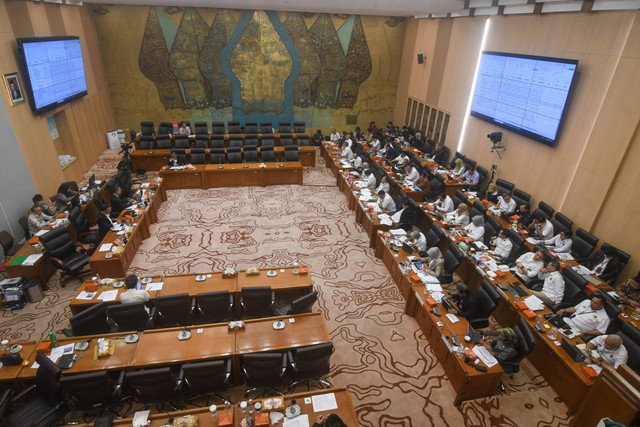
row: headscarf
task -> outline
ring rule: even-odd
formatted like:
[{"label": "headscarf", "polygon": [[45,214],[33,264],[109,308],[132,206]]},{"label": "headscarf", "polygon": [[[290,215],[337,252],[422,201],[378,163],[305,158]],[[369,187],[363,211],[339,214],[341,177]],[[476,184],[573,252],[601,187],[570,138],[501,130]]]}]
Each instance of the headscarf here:
[{"label": "headscarf", "polygon": [[511,328],[504,328],[501,330],[501,334],[504,341],[509,341],[513,343],[517,343],[517,337],[513,329]]},{"label": "headscarf", "polygon": [[432,247],[427,250],[427,254],[430,259],[428,266],[429,269],[433,270],[437,264],[443,262],[443,259],[441,251],[436,247]]},{"label": "headscarf", "polygon": [[458,213],[457,211],[458,216],[467,216],[469,215],[469,211],[468,207],[465,203],[461,203],[458,207]]},{"label": "headscarf", "polygon": [[472,221],[475,227],[483,227],[485,223],[484,220],[484,219],[481,215],[477,215],[472,218]]},{"label": "headscarf", "polygon": [[464,163],[462,159],[461,158],[457,158],[455,162],[455,167],[454,172],[456,173],[460,173],[460,172],[464,167]]}]

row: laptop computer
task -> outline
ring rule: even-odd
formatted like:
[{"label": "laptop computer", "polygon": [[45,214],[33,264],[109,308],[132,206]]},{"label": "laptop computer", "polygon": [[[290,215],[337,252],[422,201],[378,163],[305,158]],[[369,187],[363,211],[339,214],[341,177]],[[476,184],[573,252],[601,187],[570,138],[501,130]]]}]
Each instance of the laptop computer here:
[{"label": "laptop computer", "polygon": [[547,318],[548,321],[552,324],[559,328],[566,328],[568,327],[561,315],[551,315],[553,316]]},{"label": "laptop computer", "polygon": [[585,360],[586,356],[574,345],[570,344],[567,340],[563,338],[561,344],[561,346],[573,360],[577,362],[581,362]]},{"label": "laptop computer", "polygon": [[449,299],[450,298],[445,297],[443,299],[442,297],[441,303],[446,310],[449,311],[457,311],[456,309]]},{"label": "laptop computer", "polygon": [[95,174],[91,174],[93,175],[89,178],[88,184],[88,188],[89,190],[93,189],[96,183],[95,180]]},{"label": "laptop computer", "polygon": [[480,334],[474,330],[471,326],[472,325],[468,325],[468,327],[467,334],[472,342],[477,344],[478,343],[480,342]]},{"label": "laptop computer", "polygon": [[403,250],[406,252],[410,255],[414,253],[415,251],[410,245],[405,242],[403,242],[402,245]]}]

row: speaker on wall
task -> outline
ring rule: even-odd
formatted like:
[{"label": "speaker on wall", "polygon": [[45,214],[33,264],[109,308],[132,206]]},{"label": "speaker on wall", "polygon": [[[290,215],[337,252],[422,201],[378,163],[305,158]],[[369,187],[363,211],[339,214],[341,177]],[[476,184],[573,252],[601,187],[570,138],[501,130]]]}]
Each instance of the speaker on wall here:
[{"label": "speaker on wall", "polygon": [[424,57],[423,53],[418,53],[417,55],[417,59],[419,64],[423,64],[424,62]]}]

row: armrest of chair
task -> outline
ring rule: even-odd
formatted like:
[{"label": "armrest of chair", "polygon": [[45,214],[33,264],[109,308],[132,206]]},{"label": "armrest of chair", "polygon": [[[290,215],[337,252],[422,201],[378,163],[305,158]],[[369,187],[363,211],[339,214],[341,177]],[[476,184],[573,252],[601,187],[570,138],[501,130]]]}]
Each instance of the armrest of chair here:
[{"label": "armrest of chair", "polygon": [[452,283],[453,279],[453,275],[447,274],[443,274],[437,279],[439,280],[441,284],[447,284]]},{"label": "armrest of chair", "polygon": [[225,363],[225,383],[228,384],[230,383],[231,371],[231,367],[232,363],[231,359],[227,359]]},{"label": "armrest of chair", "polygon": [[35,386],[37,385],[33,384],[18,394],[14,396],[11,402],[12,405],[23,397],[27,394],[32,391],[37,387]]},{"label": "armrest of chair", "polygon": [[184,376],[183,370],[181,368],[178,375],[178,376],[176,380],[176,385],[175,389],[178,390],[181,386],[184,381],[185,381]]},{"label": "armrest of chair", "polygon": [[43,421],[45,420],[58,411],[59,411],[63,404],[66,404],[66,401],[60,401],[51,409],[44,414],[36,421],[32,424],[35,426],[43,425]]},{"label": "armrest of chair", "polygon": [[229,296],[230,303],[230,307],[232,310],[235,304],[234,303],[234,298],[233,294],[230,293]]},{"label": "armrest of chair", "polygon": [[125,370],[122,370],[119,375],[116,383],[114,386],[114,395],[116,396],[120,396],[123,387],[125,375]]},{"label": "armrest of chair", "polygon": [[271,307],[273,307],[273,305],[275,302],[275,293],[276,292],[272,291],[271,296]]},{"label": "armrest of chair", "polygon": [[156,310],[157,311],[155,306],[152,306],[149,312],[149,326],[152,328],[156,327],[155,326]]},{"label": "armrest of chair", "polygon": [[573,306],[573,304],[569,302],[561,302],[551,307],[551,309],[554,313],[561,309],[563,309],[568,308]]},{"label": "armrest of chair", "polygon": [[281,370],[280,377],[283,377],[286,371],[287,367],[287,362],[288,358],[287,353],[283,353],[282,356],[282,368]]},{"label": "armrest of chair", "polygon": [[292,350],[288,350],[287,352],[287,356],[290,364],[294,371],[297,371],[297,368],[294,357],[293,356],[293,352]]},{"label": "armrest of chair", "polygon": [[191,301],[191,305],[190,314],[192,317],[195,311],[196,311],[197,305],[196,301],[196,297],[192,297]]},{"label": "armrest of chair", "polygon": [[62,260],[58,258],[50,256],[49,258],[56,268],[63,269],[63,270],[66,269],[66,266]]},{"label": "armrest of chair", "polygon": [[482,329],[488,327],[489,323],[489,319],[487,318],[478,318],[470,321],[469,322],[471,326],[475,329]]}]

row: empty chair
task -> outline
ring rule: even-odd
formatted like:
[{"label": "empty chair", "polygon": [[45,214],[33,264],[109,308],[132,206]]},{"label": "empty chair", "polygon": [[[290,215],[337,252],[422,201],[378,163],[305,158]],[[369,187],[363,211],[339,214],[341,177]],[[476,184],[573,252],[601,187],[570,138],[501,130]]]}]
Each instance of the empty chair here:
[{"label": "empty chair", "polygon": [[478,185],[479,186],[484,183],[484,182],[488,175],[488,170],[482,166],[478,165],[477,167],[476,165],[476,170],[480,176],[479,178]]},{"label": "empty chair", "polygon": [[553,216],[554,210],[552,207],[545,202],[541,200],[538,204],[538,209],[545,213],[547,218],[551,218]]},{"label": "empty chair", "polygon": [[293,135],[290,133],[280,133],[280,146],[283,146],[294,145],[293,139]]},{"label": "empty chair", "polygon": [[[469,319],[469,324],[475,329],[483,329],[489,327],[489,318],[497,306],[497,302],[488,294],[484,286],[483,286],[473,291],[476,296],[481,317],[472,319]],[[490,285],[492,291],[492,296],[495,297],[493,294],[498,292]]]},{"label": "empty chair", "polygon": [[445,179],[442,174],[436,174],[430,181],[430,190],[436,193],[440,193],[444,191],[445,187]]},{"label": "empty chair", "polygon": [[175,135],[174,138],[174,144],[175,148],[182,149],[188,149],[190,146],[189,140],[187,135]]},{"label": "empty chair", "polygon": [[144,121],[146,122],[141,122],[141,135],[146,136],[153,136],[155,131],[154,127],[154,123],[149,121]]},{"label": "empty chair", "polygon": [[425,235],[427,242],[427,248],[436,247],[443,238],[445,238],[446,234],[443,229],[439,226],[437,222],[433,222],[430,227],[429,231]]},{"label": "empty chair", "polygon": [[120,332],[137,331],[143,331],[151,327],[154,311],[150,314],[145,308],[145,304],[141,302],[137,303],[117,304],[109,305],[107,311],[109,319],[113,321]]},{"label": "empty chair", "polygon": [[274,147],[262,147],[260,151],[261,158],[262,162],[275,162],[276,160],[275,158]]},{"label": "empty chair", "polygon": [[173,134],[173,123],[167,122],[161,122],[159,127],[158,134],[158,135],[162,135]]},{"label": "empty chair", "polygon": [[257,146],[259,141],[258,136],[257,134],[246,134],[244,140],[244,146]]},{"label": "empty chair", "polygon": [[257,146],[245,146],[244,149],[244,158],[245,162],[250,163],[255,163],[259,161],[257,149]]},{"label": "empty chair", "polygon": [[515,186],[513,183],[507,181],[500,178],[496,180],[496,186],[499,194],[503,194],[506,193],[511,194]]},{"label": "empty chair", "polygon": [[246,135],[253,134],[257,134],[258,132],[258,127],[257,122],[246,122],[245,124],[245,128],[244,132]]},{"label": "empty chair", "polygon": [[203,149],[209,148],[209,136],[207,135],[197,135],[193,146],[195,148],[205,148]]},{"label": "empty chair", "polygon": [[156,138],[156,148],[159,149],[169,149],[173,148],[172,142],[170,136],[168,135],[161,135]]},{"label": "empty chair", "polygon": [[272,309],[275,298],[270,286],[261,286],[259,287],[243,287],[241,290],[241,306],[244,317],[250,318],[267,317],[272,315]]},{"label": "empty chair", "polygon": [[260,130],[261,134],[268,134],[273,133],[273,127],[271,122],[260,122]]},{"label": "empty chair", "polygon": [[493,285],[486,279],[482,279],[481,283],[481,287],[485,292],[487,295],[496,306],[496,308],[499,303],[501,298],[502,298]]},{"label": "empty chair", "polygon": [[[132,372],[127,372],[125,376],[126,385],[139,401],[145,404],[150,403],[161,403],[166,402],[171,403],[172,400],[178,397],[180,393],[178,380],[171,367],[161,367],[163,368],[148,369]],[[178,410],[175,405],[171,404],[174,410]]]},{"label": "empty chair", "polygon": [[242,149],[239,147],[231,147],[227,149],[228,164],[229,163],[242,163]]},{"label": "empty chair", "polygon": [[312,292],[297,299],[275,310],[275,314],[279,316],[283,316],[293,314],[310,313],[312,310],[313,303],[314,305],[317,300],[318,294],[317,290]]},{"label": "empty chair", "polygon": [[640,332],[631,322],[623,322],[619,332],[617,334],[623,339],[623,344],[627,350],[628,354],[628,359],[626,364],[633,370],[637,372],[640,368]]},{"label": "empty chair", "polygon": [[582,228],[578,228],[575,233],[572,237],[571,254],[578,262],[585,262],[597,245],[599,239],[593,235]]},{"label": "empty chair", "polygon": [[223,135],[212,135],[210,144],[211,148],[225,148],[225,144],[224,137]]},{"label": "empty chair", "polygon": [[294,123],[294,127],[293,132],[296,133],[305,133],[306,131],[306,125],[304,121],[295,121]]},{"label": "empty chair", "polygon": [[289,393],[293,390],[298,383],[307,382],[307,390],[311,390],[311,380],[317,381],[321,387],[325,386],[329,388],[333,387],[330,383],[322,378],[330,373],[330,359],[334,349],[333,344],[328,342],[300,348],[288,352],[289,360],[292,370],[292,382],[289,387]]},{"label": "empty chair", "polygon": [[76,206],[70,210],[68,216],[71,223],[76,230],[78,235],[78,239],[81,243],[90,244],[97,244],[101,240],[97,231],[98,230],[91,230],[89,221],[79,206]]},{"label": "empty chair", "polygon": [[223,148],[215,148],[211,149],[210,159],[210,163],[213,164],[220,164],[225,163],[227,162],[225,149]]},{"label": "empty chair", "polygon": [[75,408],[84,410],[97,408],[108,410],[121,419],[120,415],[109,405],[119,402],[122,396],[122,386],[124,382],[124,377],[125,371],[111,373],[104,370],[83,374],[65,376],[61,378],[60,382],[64,391],[68,393],[72,397],[75,402]]},{"label": "empty chair", "polygon": [[6,231],[0,231],[0,244],[3,249],[5,257],[10,257],[16,254],[21,248],[24,245],[22,244],[15,245],[13,236]]},{"label": "empty chair", "polygon": [[469,217],[472,218],[477,215],[480,215],[486,218],[487,207],[484,206],[480,201],[476,200],[475,200],[470,210],[470,212]]},{"label": "empty chair", "polygon": [[451,243],[448,250],[444,254],[444,271],[443,275],[439,277],[440,283],[445,284],[451,283],[453,280],[453,274],[458,267],[460,262],[464,255],[455,243]]},{"label": "empty chair", "polygon": [[67,280],[78,275],[83,268],[89,263],[90,256],[85,253],[76,251],[76,247],[69,233],[65,227],[58,227],[40,236],[40,241],[48,253],[50,260],[55,267],[62,270],[69,276],[60,283],[63,288]]},{"label": "empty chair", "polygon": [[225,126],[224,122],[220,121],[213,121],[212,124],[212,132],[211,130],[212,135],[224,135],[225,133]]},{"label": "empty chair", "polygon": [[233,134],[240,134],[242,133],[242,129],[239,122],[237,121],[229,121],[227,124],[228,128],[228,132],[230,135]]},{"label": "empty chair", "polygon": [[229,147],[241,147],[244,145],[244,141],[242,135],[231,135],[229,138]]},{"label": "empty chair", "polygon": [[171,149],[171,154],[176,153],[179,164],[186,164],[187,162],[185,151],[185,149],[180,148],[176,148],[172,150]]},{"label": "empty chair", "polygon": [[293,145],[288,145],[290,146],[285,146],[285,160],[288,161],[299,161],[298,148],[297,146]]},{"label": "empty chair", "polygon": [[556,212],[554,217],[551,221],[554,228],[554,235],[565,229],[571,230],[573,225],[573,221],[568,218],[560,212]]},{"label": "empty chair", "polygon": [[456,210],[461,203],[466,203],[466,202],[468,198],[461,190],[456,190],[456,191],[453,198],[452,199]]},{"label": "empty chair", "polygon": [[100,303],[93,305],[68,319],[74,336],[94,335],[108,333],[110,332],[107,316],[107,305],[104,301]]},{"label": "empty chair", "polygon": [[578,288],[583,291],[584,291],[589,282],[588,282],[586,278],[581,275],[571,268],[563,268],[561,273],[565,282],[571,282]]},{"label": "empty chair", "polygon": [[252,392],[261,388],[263,389],[263,396],[266,396],[267,389],[282,396],[284,394],[281,390],[286,383],[286,378],[285,374],[287,367],[287,353],[258,353],[254,354],[247,354],[242,356],[242,368],[246,384],[249,388],[245,390],[244,396],[246,397]]},{"label": "empty chair", "polygon": [[139,148],[142,150],[153,150],[154,148],[154,137],[152,136],[140,136],[139,139]]},{"label": "empty chair", "polygon": [[284,122],[280,122],[279,125],[279,133],[282,134],[289,134],[292,132],[291,123],[291,122],[286,121]]},{"label": "empty chair", "polygon": [[517,188],[514,188],[512,196],[518,206],[519,206],[525,203],[530,203],[531,195]]},{"label": "empty chair", "polygon": [[36,361],[39,365],[36,374],[35,383],[14,397],[12,403],[17,401],[27,394],[35,391],[38,395],[31,398],[25,405],[20,407],[5,417],[3,421],[10,427],[41,426],[49,426],[53,425],[64,417],[69,409],[67,404],[63,396],[63,391],[60,383],[61,373],[61,369],[54,363],[43,353],[36,354]]},{"label": "empty chair", "polygon": [[204,148],[193,148],[190,152],[190,160],[191,164],[204,164],[206,159],[205,150]]},{"label": "empty chair", "polygon": [[156,310],[155,322],[158,327],[167,327],[184,326],[193,324],[192,314],[193,310],[192,300],[187,293],[161,296],[156,297],[154,302]]},{"label": "empty chair", "polygon": [[198,323],[217,323],[230,320],[234,318],[234,305],[233,296],[227,291],[218,291],[214,292],[200,293],[196,295],[196,302],[195,313]]},{"label": "empty chair", "polygon": [[20,225],[23,230],[25,237],[26,241],[27,240],[31,237],[31,235],[28,228],[28,218],[25,216],[23,216],[18,219],[19,226]]},{"label": "empty chair", "polygon": [[274,142],[274,135],[272,134],[263,134],[261,139],[261,143],[260,146],[263,147],[272,147],[275,145]]},{"label": "empty chair", "polygon": [[187,363],[182,365],[179,377],[183,380],[183,390],[194,397],[198,397],[203,395],[207,395],[206,405],[208,406],[211,402],[211,397],[215,396],[222,400],[225,404],[229,401],[219,394],[225,391],[229,388],[231,373],[231,359],[191,363]]},{"label": "empty chair", "polygon": [[300,134],[296,136],[297,140],[297,145],[300,146],[307,146],[311,145],[310,143],[310,139],[308,134]]},{"label": "empty chair", "polygon": [[507,236],[511,241],[513,245],[509,256],[505,259],[502,261],[507,264],[511,264],[527,250],[526,241],[523,236],[513,229],[509,228],[506,232]]},{"label": "empty chair", "polygon": [[209,134],[207,122],[194,122],[194,131],[195,135],[200,136],[207,136],[208,138],[208,132]]}]

